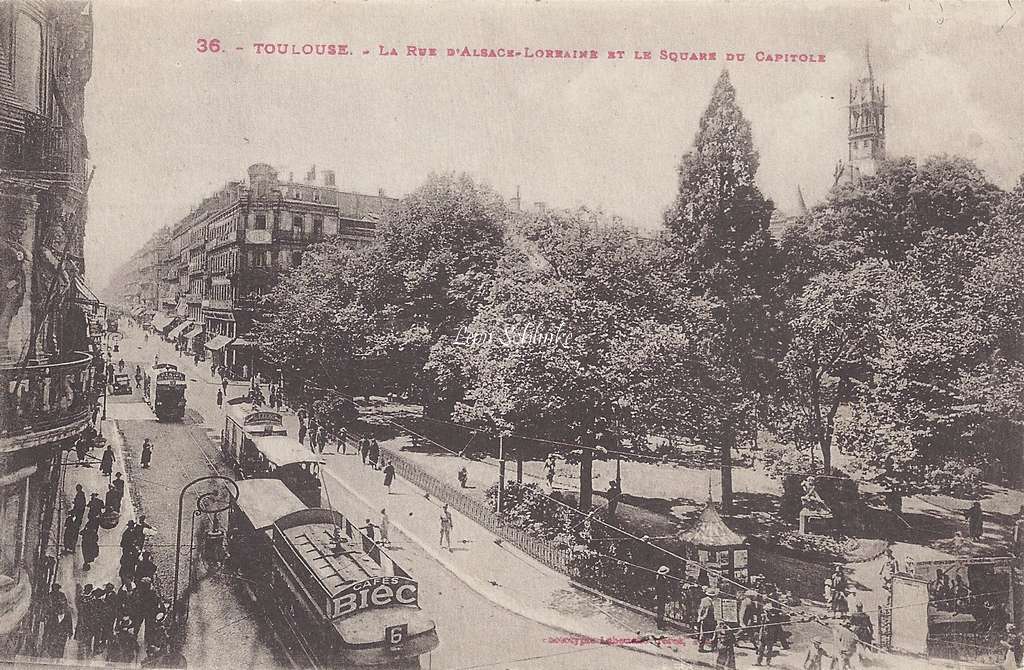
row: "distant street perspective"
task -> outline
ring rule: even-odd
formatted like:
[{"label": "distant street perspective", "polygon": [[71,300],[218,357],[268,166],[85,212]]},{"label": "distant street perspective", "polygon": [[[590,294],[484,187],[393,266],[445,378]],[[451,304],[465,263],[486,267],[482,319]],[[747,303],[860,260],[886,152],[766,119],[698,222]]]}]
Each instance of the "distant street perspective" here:
[{"label": "distant street perspective", "polygon": [[[1021,21],[950,9],[948,24],[889,6],[863,14],[740,4],[727,21],[708,3],[688,3],[694,34],[785,35],[786,53],[591,49],[590,20],[606,34],[691,30],[689,14],[672,7],[557,5],[476,7],[257,3],[194,6],[0,0],[0,661],[18,667],[409,670],[778,669],[799,670],[1024,669],[1024,185],[1018,77],[1024,62]],[[425,46],[414,30],[446,41],[456,26],[538,42],[525,51]],[[367,45],[272,42],[263,32],[326,29],[366,34]],[[940,105],[920,82],[949,87]],[[405,47],[385,45],[375,31],[394,31]],[[547,32],[578,21],[578,37]],[[833,32],[834,45],[799,46]],[[994,63],[980,72],[974,50]]]}]

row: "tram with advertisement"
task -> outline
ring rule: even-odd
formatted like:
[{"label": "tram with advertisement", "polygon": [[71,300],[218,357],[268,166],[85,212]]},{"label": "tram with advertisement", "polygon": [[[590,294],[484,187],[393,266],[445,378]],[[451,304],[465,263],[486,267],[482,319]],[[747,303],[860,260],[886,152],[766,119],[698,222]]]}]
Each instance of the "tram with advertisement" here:
[{"label": "tram with advertisement", "polygon": [[240,399],[226,405],[224,430],[222,436],[222,451],[233,466],[238,477],[242,479],[271,478],[281,480],[289,490],[310,507],[319,507],[321,503],[321,489],[320,468],[323,461],[300,443],[288,435],[280,413],[275,411],[262,409]]},{"label": "tram with advertisement", "polygon": [[186,402],[185,393],[187,386],[185,374],[177,369],[177,366],[169,363],[160,363],[144,371],[143,376],[143,398],[156,415],[159,420],[182,420],[185,414]]},{"label": "tram with advertisement", "polygon": [[255,479],[238,482],[239,496],[232,504],[229,519],[228,544],[231,559],[244,574],[256,600],[281,636],[281,641],[294,665],[316,668],[382,668],[405,670],[421,669],[421,658],[440,645],[434,622],[423,613],[418,604],[418,582],[348,518],[336,510],[308,508],[281,482],[274,479]]}]

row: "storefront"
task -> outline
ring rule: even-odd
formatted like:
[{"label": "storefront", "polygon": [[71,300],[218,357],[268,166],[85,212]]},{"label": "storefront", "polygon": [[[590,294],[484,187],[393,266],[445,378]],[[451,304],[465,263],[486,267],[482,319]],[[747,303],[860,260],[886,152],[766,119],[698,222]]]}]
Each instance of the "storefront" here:
[{"label": "storefront", "polygon": [[193,323],[190,329],[185,332],[183,336],[188,351],[194,355],[198,355],[200,360],[206,360],[205,336],[204,330],[202,325]]}]

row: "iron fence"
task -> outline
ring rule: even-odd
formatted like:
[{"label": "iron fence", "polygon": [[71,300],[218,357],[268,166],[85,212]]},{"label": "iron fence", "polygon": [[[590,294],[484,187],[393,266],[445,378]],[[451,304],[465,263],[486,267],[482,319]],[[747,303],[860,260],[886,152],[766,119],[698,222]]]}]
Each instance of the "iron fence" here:
[{"label": "iron fence", "polygon": [[[392,448],[381,447],[382,451],[393,465],[397,474],[427,493],[435,500],[445,503],[548,567],[567,576],[573,577],[570,567],[567,548],[545,539],[534,536],[525,530],[510,524],[487,503],[475,499],[431,474]],[[340,438],[349,446],[358,447],[358,441],[349,433]]]}]

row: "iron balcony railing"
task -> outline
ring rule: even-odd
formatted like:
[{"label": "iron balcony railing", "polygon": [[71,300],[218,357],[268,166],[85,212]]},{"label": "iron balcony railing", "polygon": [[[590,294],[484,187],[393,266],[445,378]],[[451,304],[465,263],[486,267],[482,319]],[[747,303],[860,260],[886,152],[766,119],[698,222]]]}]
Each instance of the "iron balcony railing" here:
[{"label": "iron balcony railing", "polygon": [[73,423],[89,416],[92,409],[97,378],[94,357],[86,352],[74,352],[68,361],[34,365],[25,367],[11,366],[0,369],[0,438],[16,437],[61,427]]}]

